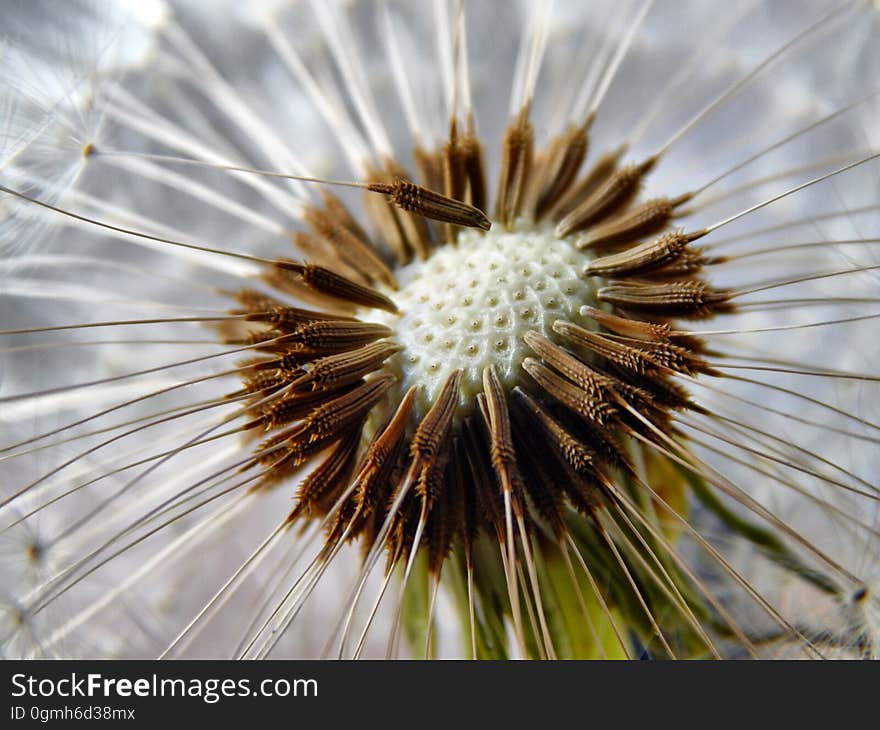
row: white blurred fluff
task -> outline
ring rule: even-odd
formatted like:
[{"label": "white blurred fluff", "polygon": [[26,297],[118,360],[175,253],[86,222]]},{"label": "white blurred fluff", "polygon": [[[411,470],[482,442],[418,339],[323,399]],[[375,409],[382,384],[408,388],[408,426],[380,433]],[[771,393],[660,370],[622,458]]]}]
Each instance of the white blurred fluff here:
[{"label": "white blurred fluff", "polygon": [[[78,0],[59,6],[46,3],[8,2],[4,9],[4,32],[0,48],[0,169],[4,183],[50,202],[59,200],[80,174],[84,165],[83,146],[99,133],[101,122],[100,100],[96,99],[96,84],[149,62],[152,49],[152,32],[148,24],[130,23],[130,11],[121,4]],[[6,219],[0,233],[0,252],[18,252],[38,243],[46,231],[46,222],[32,210],[11,204],[5,197],[2,203]],[[145,12],[144,5],[138,19],[154,24],[158,18]]]}]

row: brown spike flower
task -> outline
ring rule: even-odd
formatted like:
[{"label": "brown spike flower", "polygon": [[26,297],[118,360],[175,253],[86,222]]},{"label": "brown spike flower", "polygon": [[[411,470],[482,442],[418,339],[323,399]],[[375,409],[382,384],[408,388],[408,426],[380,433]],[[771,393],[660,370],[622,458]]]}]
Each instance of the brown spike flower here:
[{"label": "brown spike flower", "polygon": [[[222,58],[202,50],[198,23],[171,15],[156,18],[148,33],[165,62],[134,74],[169,85],[153,99],[140,79],[100,87],[107,121],[83,147],[84,182],[52,199],[26,153],[16,150],[2,178],[3,203],[146,247],[143,256],[111,261],[142,286],[112,285],[126,303],[147,297],[150,317],[115,314],[108,293],[82,323],[53,313],[45,326],[7,325],[0,336],[22,336],[24,351],[39,352],[39,332],[203,325],[213,340],[143,339],[155,348],[172,343],[182,357],[157,364],[124,350],[127,364],[91,377],[34,380],[0,399],[7,410],[36,399],[51,415],[71,407],[70,393],[93,387],[107,394],[74,418],[60,416],[2,444],[6,531],[49,513],[61,517],[50,544],[72,551],[56,574],[18,599],[33,618],[60,600],[78,596],[71,619],[46,627],[41,647],[53,647],[121,608],[145,584],[158,606],[156,574],[180,560],[166,587],[171,633],[140,644],[163,657],[203,653],[214,622],[235,635],[217,651],[248,659],[280,655],[336,566],[358,556],[347,586],[323,598],[320,654],[344,657],[373,653],[378,632],[392,655],[433,656],[450,650],[435,621],[441,593],[458,616],[458,656],[542,658],[875,655],[878,651],[876,573],[830,548],[810,517],[800,522],[779,501],[793,494],[877,552],[877,485],[868,456],[839,462],[816,432],[855,450],[877,444],[876,387],[855,412],[798,379],[876,385],[880,377],[817,334],[877,317],[858,309],[876,301],[876,263],[838,254],[847,245],[871,246],[880,187],[871,183],[867,202],[846,199],[840,187],[876,166],[880,151],[842,141],[874,103],[857,87],[844,99],[819,97],[805,112],[773,98],[783,61],[844,81],[820,49],[829,37],[848,44],[877,19],[866,3],[819,6],[807,22],[771,6],[773,44],[756,39],[741,65],[712,66],[718,45],[744,43],[761,19],[750,4],[667,57],[659,51],[671,8],[647,3],[572,30],[536,2],[523,21],[505,124],[493,134],[480,129],[480,112],[495,112],[506,67],[469,60],[487,34],[485,9],[439,1],[434,84],[415,50],[426,29],[403,5],[364,4],[362,23],[382,27],[382,46],[358,47],[349,7],[315,2],[311,27],[289,32],[282,8],[260,18],[260,40],[339,143],[355,174],[316,178],[304,141],[289,138],[227,80]],[[271,247],[226,234],[223,228],[177,226],[114,203],[111,189],[88,175],[120,168],[129,179],[151,181],[273,238]],[[237,532],[229,525],[259,504],[272,504],[270,532]],[[236,534],[250,546],[231,569],[215,572],[200,557],[224,553]],[[376,57],[387,53],[397,102],[379,104]],[[792,601],[816,601],[824,610],[795,612],[768,587],[790,581]],[[831,148],[791,163],[774,153],[805,142]],[[45,451],[54,459],[34,472],[6,466]],[[825,358],[795,354],[808,329]],[[750,116],[760,102],[780,117],[756,126]],[[850,66],[877,62],[866,43]],[[181,278],[160,297],[149,283]],[[200,91],[197,101],[180,92],[189,82]],[[173,369],[200,368],[165,382]],[[180,588],[206,581],[208,593]],[[875,217],[855,220],[857,204]],[[804,240],[812,222],[821,239]]]}]

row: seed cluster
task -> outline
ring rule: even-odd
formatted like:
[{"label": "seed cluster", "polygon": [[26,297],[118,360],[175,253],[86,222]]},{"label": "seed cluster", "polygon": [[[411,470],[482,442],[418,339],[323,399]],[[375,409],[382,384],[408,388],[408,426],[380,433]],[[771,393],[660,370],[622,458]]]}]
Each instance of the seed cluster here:
[{"label": "seed cluster", "polygon": [[[360,537],[368,564],[385,554],[388,567],[407,565],[422,547],[436,581],[451,550],[459,549],[470,572],[478,539],[489,537],[501,548],[513,621],[521,630],[519,556],[533,570],[532,540],[542,535],[563,544],[576,513],[606,552],[606,570],[621,572],[621,585],[631,579],[600,516],[629,499],[623,485],[642,482],[632,460],[643,442],[669,439],[673,410],[701,410],[673,378],[676,373],[714,375],[699,340],[671,327],[669,318],[699,318],[730,308],[730,297],[698,277],[708,260],[691,244],[707,233],[668,229],[675,211],[689,195],[638,202],[639,186],[658,158],[620,166],[620,151],[604,154],[578,178],[586,152],[589,122],[567,131],[536,152],[527,107],[512,122],[505,137],[494,228],[432,194],[368,199],[366,209],[380,240],[374,242],[339,200],[327,194],[323,207],[306,215],[312,231],[295,236],[301,249],[312,253],[313,263],[274,265],[264,277],[279,296],[238,292],[244,323],[223,326],[227,341],[256,344],[264,354],[245,363],[244,388],[233,395],[250,401],[250,432],[269,431],[256,448],[253,464],[263,467],[262,485],[275,484],[316,463],[300,484],[290,522],[320,518],[327,532],[324,559],[331,560],[340,544]],[[448,199],[461,200],[462,210],[485,198],[479,143],[452,124],[449,144],[433,153],[417,150],[426,185],[439,183]],[[373,190],[402,189],[400,166],[376,173]],[[321,306],[314,310],[295,308],[284,303],[284,293]],[[418,216],[419,205],[431,207],[439,224]],[[540,590],[530,573],[531,592]],[[639,458],[658,459],[650,450]]]},{"label": "seed cluster", "polygon": [[[877,657],[880,652],[880,585],[866,549],[878,547],[876,462],[878,377],[870,332],[877,327],[878,148],[866,131],[877,114],[880,95],[864,93],[876,58],[876,1],[797,3],[732,3],[729,14],[650,1],[590,3],[589,12],[549,12],[550,3],[433,3],[427,16],[404,3],[281,3],[251,16],[240,55],[206,45],[205,15],[169,10],[145,19],[143,49],[93,55],[82,42],[100,28],[61,22],[73,45],[56,54],[32,14],[4,13],[3,127],[10,130],[0,173],[0,280],[0,433],[0,541],[12,558],[0,605],[3,655],[40,656],[75,650],[169,657],[230,650],[240,658],[265,658],[289,645],[344,657],[374,653],[381,626],[389,626],[387,657],[405,637],[411,656],[446,655],[455,638],[473,658],[754,657],[789,654]],[[218,562],[213,581],[193,581],[205,556]],[[48,68],[63,82],[44,85]]]}]

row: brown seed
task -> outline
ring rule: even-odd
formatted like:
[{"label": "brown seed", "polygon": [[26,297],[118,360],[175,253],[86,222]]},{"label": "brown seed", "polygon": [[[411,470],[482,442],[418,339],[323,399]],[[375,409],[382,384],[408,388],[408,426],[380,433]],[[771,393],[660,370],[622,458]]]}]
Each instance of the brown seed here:
[{"label": "brown seed", "polygon": [[562,217],[570,212],[590,196],[616,172],[621,156],[626,152],[627,146],[623,145],[613,151],[601,155],[583,177],[577,181],[572,186],[551,209],[550,213],[557,221]]},{"label": "brown seed", "polygon": [[710,375],[720,374],[709,366],[707,361],[697,356],[690,350],[685,347],[669,342],[658,342],[628,341],[630,346],[643,352],[662,367],[678,372],[693,375],[699,373]]},{"label": "brown seed", "polygon": [[702,248],[685,248],[677,257],[666,263],[662,267],[645,271],[641,276],[652,281],[660,281],[678,279],[687,276],[695,276],[706,266],[722,263],[727,260],[726,257],[716,256],[707,256]]},{"label": "brown seed", "polygon": [[429,461],[435,457],[451,427],[454,414],[457,407],[460,395],[459,388],[462,375],[462,370],[457,370],[449,375],[427,413],[420,422],[412,438],[410,445],[410,454],[414,461],[424,460]]},{"label": "brown seed", "polygon": [[[397,223],[402,235],[406,246],[422,260],[426,259],[430,253],[432,242],[432,228],[428,219],[418,213],[408,212],[397,206],[394,201],[385,196],[384,203],[387,210],[391,211]],[[409,180],[411,177],[405,168],[392,159],[384,159],[381,176],[375,178],[375,182],[390,184],[393,186],[396,180]],[[435,188],[439,191],[443,188]]]},{"label": "brown seed", "polygon": [[681,195],[678,199],[658,198],[644,202],[602,224],[589,229],[578,238],[577,244],[578,248],[617,246],[635,241],[644,236],[652,234],[660,230],[669,222],[676,207],[689,198]]},{"label": "brown seed", "polygon": [[562,455],[568,465],[578,474],[591,474],[595,468],[594,461],[594,453],[584,444],[576,438],[544,408],[534,399],[519,388],[513,390],[514,400],[540,431],[557,452]]},{"label": "brown seed", "polygon": [[412,461],[407,478],[413,480],[416,492],[421,496],[424,503],[428,508],[437,495],[438,481],[445,469],[444,453],[451,433],[453,418],[460,396],[459,388],[462,375],[462,370],[456,370],[448,377],[431,407],[417,427],[410,444],[410,454]]},{"label": "brown seed", "polygon": [[343,385],[354,382],[381,368],[383,362],[402,349],[401,346],[388,342],[376,342],[358,349],[318,359],[307,366],[307,372],[291,384],[291,389],[296,392],[337,388]]},{"label": "brown seed", "polygon": [[463,152],[465,172],[467,178],[470,204],[476,208],[485,211],[487,207],[487,195],[483,155],[483,148],[474,131],[473,119],[469,119],[467,132],[461,142]]},{"label": "brown seed", "polygon": [[288,433],[288,441],[291,446],[325,444],[334,440],[355,424],[365,418],[367,414],[381,399],[396,379],[392,375],[386,374],[375,378],[315,407],[301,423]]},{"label": "brown seed", "polygon": [[587,392],[532,358],[524,358],[523,367],[540,386],[550,395],[578,415],[591,421],[600,426],[605,425],[613,416],[615,408],[601,388],[597,387]]},{"label": "brown seed", "polygon": [[588,264],[584,270],[586,276],[621,277],[637,275],[662,267],[678,258],[690,242],[706,235],[706,230],[689,233],[678,231],[663,234],[654,239],[617,253],[595,259]]},{"label": "brown seed", "polygon": [[230,314],[242,314],[264,312],[285,307],[281,300],[254,289],[244,288],[233,292],[222,291],[224,295],[232,297],[241,305],[241,309],[236,309],[230,310]]},{"label": "brown seed", "polygon": [[368,192],[363,199],[365,213],[378,233],[379,238],[390,248],[398,264],[405,264],[410,262],[414,252],[419,253],[420,258],[426,258],[429,250],[427,243],[422,246],[420,237],[415,245],[408,240],[408,235],[403,226],[402,216],[408,215],[397,209],[386,199]]},{"label": "brown seed", "polygon": [[275,305],[258,307],[254,309],[245,317],[245,321],[266,323],[272,326],[275,330],[288,333],[303,325],[321,321],[353,321],[353,318],[341,315],[287,306],[279,303]]},{"label": "brown seed", "polygon": [[319,391],[289,395],[285,395],[260,407],[258,416],[245,424],[244,429],[250,429],[261,427],[265,430],[270,430],[293,422],[303,418],[320,406],[343,394],[350,392],[357,384],[351,384],[332,391]]},{"label": "brown seed", "polygon": [[532,169],[534,149],[534,130],[529,120],[530,108],[529,104],[525,104],[512,122],[506,128],[502,143],[502,157],[495,206],[495,217],[509,228],[520,214],[525,200],[526,191]]},{"label": "brown seed", "polygon": [[319,237],[328,243],[337,256],[371,280],[378,280],[390,287],[396,286],[394,277],[390,270],[373,248],[369,240],[362,239],[347,226],[345,219],[341,219],[326,210],[322,210],[315,207],[307,207],[303,214],[303,219]]},{"label": "brown seed", "polygon": [[556,228],[556,236],[564,237],[612,214],[630,202],[637,193],[643,178],[657,162],[657,157],[651,157],[639,164],[628,165],[617,170],[586,199],[560,221]]},{"label": "brown seed", "polygon": [[522,482],[529,500],[543,520],[548,523],[556,538],[563,537],[566,529],[564,519],[566,484],[576,478],[563,464],[561,458],[543,438],[536,438],[534,426],[516,406],[516,399],[512,398],[513,406],[511,410],[514,438],[519,457],[518,466],[523,477]]},{"label": "brown seed", "polygon": [[374,341],[392,335],[393,331],[387,326],[375,323],[355,321],[318,321],[300,325],[292,332],[278,338],[278,344],[282,346],[295,345],[316,353],[327,354],[357,348]]},{"label": "brown seed", "polygon": [[637,349],[598,333],[590,331],[568,322],[557,320],[553,325],[554,331],[576,345],[588,349],[593,353],[622,367],[640,374],[658,371],[659,365],[650,356]]},{"label": "brown seed", "polygon": [[589,306],[583,306],[579,313],[594,320],[606,329],[624,336],[642,340],[649,340],[664,342],[669,340],[671,326],[667,323],[659,323],[647,322],[628,318],[609,313]]},{"label": "brown seed", "polygon": [[[454,116],[450,122],[450,129],[448,141],[443,149],[442,160],[443,184],[441,188],[447,197],[461,201],[466,202],[466,194],[467,180],[465,168],[464,152],[460,144],[456,120]],[[448,223],[444,228],[444,240],[449,242],[454,241],[459,228]]]},{"label": "brown seed", "polygon": [[432,191],[402,178],[396,178],[392,184],[374,183],[369,186],[370,190],[388,195],[393,203],[403,210],[434,220],[466,227],[475,227],[487,231],[491,228],[491,223],[484,213],[475,207]]},{"label": "brown seed", "polygon": [[570,189],[586,156],[588,148],[588,130],[594,120],[595,114],[591,113],[583,124],[577,127],[572,125],[568,129],[551,140],[544,155],[544,160],[540,167],[539,183],[540,187],[535,204],[535,219],[539,220],[549,213]]},{"label": "brown seed", "polygon": [[602,391],[608,385],[601,374],[539,333],[531,331],[525,334],[524,341],[544,360],[559,373],[563,375],[583,389],[593,393],[600,398]]},{"label": "brown seed", "polygon": [[518,480],[516,473],[516,458],[511,431],[510,420],[503,388],[494,367],[490,365],[483,370],[483,384],[486,408],[486,421],[490,436],[490,461],[504,488],[508,488],[513,492],[513,486]]},{"label": "brown seed", "polygon": [[317,517],[326,514],[332,503],[348,481],[355,466],[357,451],[360,441],[360,428],[355,428],[342,440],[338,443],[329,456],[310,473],[299,486],[296,505],[287,518],[287,522],[293,522],[304,514],[310,517]]},{"label": "brown seed", "polygon": [[363,242],[372,246],[369,236],[363,228],[352,215],[342,200],[324,187],[321,191],[324,204],[325,211],[354,235]]},{"label": "brown seed", "polygon": [[704,282],[696,280],[686,280],[666,283],[642,283],[613,285],[601,288],[597,294],[598,299],[622,308],[646,311],[653,315],[682,316],[698,318],[708,316],[720,311],[730,311],[733,305],[729,304],[730,294],[722,290],[714,290]]},{"label": "brown seed", "polygon": [[325,238],[299,231],[289,234],[298,253],[311,262],[328,268],[356,283],[369,286],[371,282],[370,276],[343,259],[338,252]]},{"label": "brown seed", "polygon": [[397,312],[397,307],[389,298],[372,288],[358,284],[337,274],[329,269],[311,264],[307,264],[286,260],[277,260],[274,266],[280,269],[293,272],[298,275],[306,286],[322,294],[354,304],[381,309],[392,313]]},{"label": "brown seed", "polygon": [[373,441],[368,450],[358,474],[354,480],[356,485],[353,496],[359,513],[365,516],[374,510],[380,503],[379,495],[384,494],[383,487],[389,481],[398,456],[402,450],[407,427],[412,413],[418,389],[414,385],[404,395],[394,415]]},{"label": "brown seed", "polygon": [[[470,479],[470,484],[475,493],[477,505],[477,515],[480,527],[493,530],[499,541],[504,544],[506,540],[504,521],[504,509],[501,493],[495,486],[487,456],[487,450],[480,425],[469,419],[465,419],[462,430],[464,447]],[[480,418],[480,424],[484,426],[486,422]]]}]

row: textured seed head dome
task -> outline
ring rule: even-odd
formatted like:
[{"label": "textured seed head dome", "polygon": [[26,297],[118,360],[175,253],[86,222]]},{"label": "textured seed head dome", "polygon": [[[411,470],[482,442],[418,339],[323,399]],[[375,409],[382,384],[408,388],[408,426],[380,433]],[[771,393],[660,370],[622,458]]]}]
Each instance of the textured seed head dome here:
[{"label": "textured seed head dome", "polygon": [[419,404],[423,412],[435,400],[440,388],[454,370],[462,370],[461,405],[467,409],[482,389],[482,372],[489,365],[494,366],[502,382],[510,388],[522,378],[521,363],[531,352],[522,337],[530,330],[549,336],[554,320],[577,320],[579,307],[594,302],[595,287],[580,275],[589,257],[575,247],[573,237],[559,240],[551,227],[520,220],[509,230],[497,224],[486,234],[470,229],[460,232],[455,245],[438,248],[427,261],[414,261],[399,271],[399,290],[390,294],[401,314],[372,313],[366,317],[392,325],[397,333],[395,339],[403,348],[394,361],[402,390],[420,384]]}]

